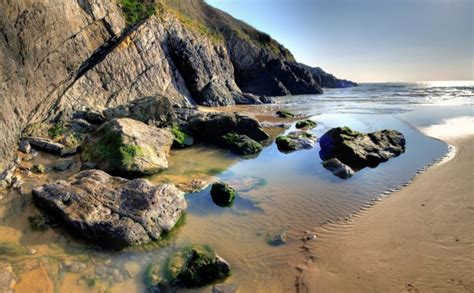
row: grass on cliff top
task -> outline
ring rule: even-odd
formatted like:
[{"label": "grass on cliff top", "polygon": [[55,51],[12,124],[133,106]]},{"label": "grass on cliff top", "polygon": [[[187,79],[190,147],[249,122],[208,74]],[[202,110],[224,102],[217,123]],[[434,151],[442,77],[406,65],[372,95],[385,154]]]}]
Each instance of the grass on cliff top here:
[{"label": "grass on cliff top", "polygon": [[119,3],[124,13],[127,25],[132,25],[141,20],[150,17],[156,13],[156,7],[155,0],[118,0],[118,4]]}]

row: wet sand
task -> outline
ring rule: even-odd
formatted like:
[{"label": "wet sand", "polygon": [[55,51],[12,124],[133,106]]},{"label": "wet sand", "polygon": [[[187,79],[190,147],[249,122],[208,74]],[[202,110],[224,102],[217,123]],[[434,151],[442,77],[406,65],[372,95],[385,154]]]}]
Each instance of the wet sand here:
[{"label": "wet sand", "polygon": [[309,256],[303,270],[296,278],[297,292],[474,292],[474,217],[473,148],[474,140],[473,136],[463,137],[448,137],[444,139],[458,149],[453,159],[416,177],[412,184],[388,197],[346,222],[326,225],[320,228],[317,240],[307,243]]}]

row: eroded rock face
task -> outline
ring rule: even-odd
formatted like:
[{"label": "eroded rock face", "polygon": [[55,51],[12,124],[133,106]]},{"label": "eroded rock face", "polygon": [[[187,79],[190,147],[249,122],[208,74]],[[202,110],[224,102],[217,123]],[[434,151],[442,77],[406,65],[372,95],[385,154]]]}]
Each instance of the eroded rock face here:
[{"label": "eroded rock face", "polygon": [[179,220],[187,207],[184,194],[171,184],[151,185],[148,180],[142,179],[129,180],[117,177],[113,177],[100,170],[87,170],[77,174],[66,181],[59,181],[34,189],[33,194],[36,203],[42,208],[58,217],[80,237],[93,241],[104,247],[120,249],[128,246],[144,244],[153,240],[159,239],[162,234],[170,231]]},{"label": "eroded rock face", "polygon": [[262,141],[268,139],[269,135],[265,132],[258,121],[253,117],[236,113],[201,113],[197,112],[189,118],[188,127],[194,136],[203,140],[213,142],[218,142],[218,140],[221,136],[231,132],[234,132],[238,134],[245,135],[256,141]]},{"label": "eroded rock face", "polygon": [[168,163],[167,158],[173,141],[173,137],[169,131],[150,126],[139,121],[127,118],[115,119],[102,125],[93,135],[87,137],[82,147],[81,159],[85,162],[91,162],[96,164],[96,168],[100,169],[112,174],[117,174],[127,176],[138,176],[156,173],[168,168]]},{"label": "eroded rock face", "polygon": [[376,167],[377,165],[401,154],[405,151],[405,138],[402,133],[395,130],[384,130],[366,134],[354,131],[347,127],[338,127],[330,130],[321,137],[319,142],[321,147],[320,156],[322,160],[327,160],[335,158],[354,169],[361,169],[365,167]]}]

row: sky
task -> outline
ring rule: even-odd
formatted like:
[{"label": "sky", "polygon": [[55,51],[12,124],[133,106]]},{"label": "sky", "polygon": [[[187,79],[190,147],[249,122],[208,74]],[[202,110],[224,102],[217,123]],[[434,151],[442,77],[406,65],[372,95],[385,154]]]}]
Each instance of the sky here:
[{"label": "sky", "polygon": [[209,4],[227,12],[260,30],[266,32],[290,50],[298,61],[313,66],[319,66],[338,77],[360,82],[464,80],[474,80],[474,0],[206,0]]}]

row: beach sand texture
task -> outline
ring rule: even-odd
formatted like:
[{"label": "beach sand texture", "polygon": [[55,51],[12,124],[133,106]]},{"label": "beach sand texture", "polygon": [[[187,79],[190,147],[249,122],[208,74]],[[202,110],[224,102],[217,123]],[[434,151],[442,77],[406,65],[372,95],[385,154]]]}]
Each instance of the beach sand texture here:
[{"label": "beach sand texture", "polygon": [[416,177],[413,183],[371,207],[347,222],[323,226],[319,232],[317,241],[307,243],[312,261],[308,259],[306,267],[297,278],[296,285],[299,292],[474,292],[474,199],[473,137],[449,137],[444,139],[456,147],[457,152],[453,159]]}]

